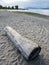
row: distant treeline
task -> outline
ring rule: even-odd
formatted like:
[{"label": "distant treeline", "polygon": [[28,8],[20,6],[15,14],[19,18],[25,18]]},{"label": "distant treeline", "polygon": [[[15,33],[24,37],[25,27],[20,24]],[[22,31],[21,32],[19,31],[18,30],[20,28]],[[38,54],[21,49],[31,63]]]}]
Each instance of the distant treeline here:
[{"label": "distant treeline", "polygon": [[0,5],[0,9],[18,9],[18,5],[10,7],[11,6],[4,6]]}]

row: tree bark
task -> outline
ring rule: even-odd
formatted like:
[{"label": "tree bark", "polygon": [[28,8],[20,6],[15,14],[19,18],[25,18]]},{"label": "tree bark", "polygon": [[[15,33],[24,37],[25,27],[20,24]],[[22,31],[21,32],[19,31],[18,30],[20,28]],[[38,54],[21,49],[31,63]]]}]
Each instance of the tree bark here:
[{"label": "tree bark", "polygon": [[19,49],[19,50],[24,57],[28,60],[33,59],[38,55],[41,50],[41,47],[37,44],[30,40],[24,37],[23,37],[13,29],[11,27],[7,26],[6,25],[5,29],[4,29],[8,37],[9,39],[10,37],[10,39],[13,43],[14,45],[15,43],[16,48]]}]

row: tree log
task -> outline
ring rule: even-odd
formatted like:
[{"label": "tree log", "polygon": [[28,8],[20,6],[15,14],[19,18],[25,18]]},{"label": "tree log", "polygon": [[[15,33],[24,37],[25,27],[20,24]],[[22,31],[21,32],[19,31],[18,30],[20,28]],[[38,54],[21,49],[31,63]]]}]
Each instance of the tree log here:
[{"label": "tree log", "polygon": [[23,37],[13,29],[11,27],[7,26],[6,26],[4,30],[5,30],[5,32],[8,37],[9,39],[10,37],[10,39],[13,43],[14,45],[15,43],[16,48],[19,49],[19,50],[24,57],[28,60],[33,59],[38,55],[39,55],[40,50],[41,52],[41,47],[37,44],[30,40],[24,37]]}]

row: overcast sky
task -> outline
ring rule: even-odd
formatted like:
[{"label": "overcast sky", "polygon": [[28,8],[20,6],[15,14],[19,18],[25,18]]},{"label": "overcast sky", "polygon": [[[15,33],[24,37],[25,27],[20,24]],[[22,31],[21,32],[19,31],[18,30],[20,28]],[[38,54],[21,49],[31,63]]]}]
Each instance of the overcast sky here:
[{"label": "overcast sky", "polygon": [[49,7],[49,0],[0,0],[0,5],[9,6],[13,6],[18,5],[20,7]]}]

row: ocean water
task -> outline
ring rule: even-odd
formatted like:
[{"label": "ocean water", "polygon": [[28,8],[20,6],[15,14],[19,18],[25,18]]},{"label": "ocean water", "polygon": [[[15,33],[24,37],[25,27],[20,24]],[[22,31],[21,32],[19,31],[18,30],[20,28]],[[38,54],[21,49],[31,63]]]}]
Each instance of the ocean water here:
[{"label": "ocean water", "polygon": [[48,15],[49,17],[49,10],[45,9],[32,9],[28,10],[28,11],[41,14],[46,15]]},{"label": "ocean water", "polygon": [[10,11],[14,11],[25,12],[32,12],[45,15],[49,16],[49,10],[47,9],[31,9],[27,10],[7,10]]}]

